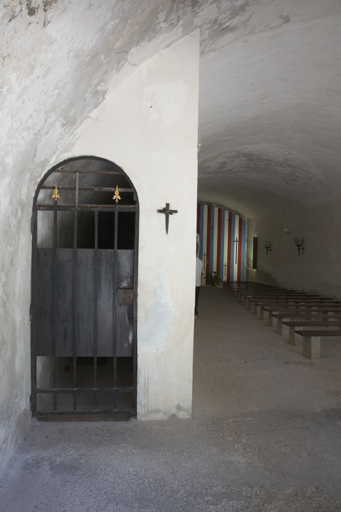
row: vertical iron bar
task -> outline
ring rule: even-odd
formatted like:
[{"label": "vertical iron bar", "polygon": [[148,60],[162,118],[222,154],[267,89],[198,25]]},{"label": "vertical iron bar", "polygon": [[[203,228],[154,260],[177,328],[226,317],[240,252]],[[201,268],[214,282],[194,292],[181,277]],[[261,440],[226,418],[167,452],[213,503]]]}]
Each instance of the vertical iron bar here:
[{"label": "vertical iron bar", "polygon": [[36,392],[37,386],[37,371],[36,360],[37,356],[36,339],[36,320],[34,313],[36,302],[36,285],[37,253],[37,211],[36,209],[33,210],[32,241],[32,281],[31,288],[31,315],[32,313],[31,322],[31,408],[32,412],[35,412],[37,408],[37,396]]},{"label": "vertical iron bar", "polygon": [[[56,311],[57,285],[56,281],[57,265],[57,210],[55,206],[54,211],[53,241],[52,258],[52,347],[53,369],[53,389],[55,390],[57,387],[57,372],[56,349]],[[57,409],[57,395],[55,391],[53,393],[53,411],[55,412]]]},{"label": "vertical iron bar", "polygon": [[[78,211],[74,211],[74,229],[73,252],[73,267],[72,290],[72,299],[73,321],[73,334],[72,338],[73,354],[73,383],[74,389],[77,388],[77,352],[78,324],[78,317],[77,313],[78,309],[77,304],[77,266],[78,246],[77,242],[78,236]],[[79,188],[79,174],[80,173],[76,172],[76,196],[75,198],[76,202],[76,206],[78,206]],[[76,411],[77,409],[77,392],[74,391],[73,396],[73,410]]]},{"label": "vertical iron bar", "polygon": [[[73,262],[72,285],[72,337],[73,359],[73,386],[75,390],[77,386],[77,336],[78,332],[77,325],[77,263],[77,240],[78,218],[78,213],[76,210],[74,213],[74,229],[73,252]],[[73,397],[73,410],[76,411],[77,409],[77,394],[74,390]]]},{"label": "vertical iron bar", "polygon": [[[94,256],[94,388],[97,388],[97,349],[98,351],[97,342],[98,342],[97,335],[97,310],[98,290],[97,286],[98,280],[98,210],[95,213],[95,233]],[[94,390],[93,401],[93,406],[94,410],[97,410],[97,394]]]},{"label": "vertical iron bar", "polygon": [[116,304],[117,306],[117,261],[118,239],[118,214],[117,209],[114,213],[114,247],[113,270],[113,319],[113,323],[114,327],[113,332],[113,385],[114,389],[113,400],[113,409],[116,409],[117,405],[117,363],[116,350],[117,328],[117,323],[116,319],[117,309]]},{"label": "vertical iron bar", "polygon": [[75,200],[75,205],[78,206],[79,200],[79,172],[76,172],[76,186],[75,193],[76,195]]},{"label": "vertical iron bar", "polygon": [[133,403],[134,413],[136,416],[137,408],[137,308],[138,306],[137,301],[138,293],[137,295],[138,259],[138,238],[139,216],[139,212],[136,208],[135,213],[135,223],[134,246],[133,275],[133,286],[134,290],[133,309],[133,344],[132,348],[133,364]]}]

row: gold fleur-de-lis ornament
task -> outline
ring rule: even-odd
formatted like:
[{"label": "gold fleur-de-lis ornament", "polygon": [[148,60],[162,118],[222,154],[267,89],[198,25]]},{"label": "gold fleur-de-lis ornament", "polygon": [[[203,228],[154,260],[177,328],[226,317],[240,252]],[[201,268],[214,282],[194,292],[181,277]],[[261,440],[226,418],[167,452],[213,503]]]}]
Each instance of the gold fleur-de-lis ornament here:
[{"label": "gold fleur-de-lis ornament", "polygon": [[57,185],[55,185],[54,192],[53,196],[51,197],[56,201],[58,201],[56,200],[60,198],[60,197]]},{"label": "gold fleur-de-lis ornament", "polygon": [[121,201],[121,198],[119,194],[119,190],[117,185],[115,191],[113,198],[114,201],[115,199],[116,205],[120,199]]}]

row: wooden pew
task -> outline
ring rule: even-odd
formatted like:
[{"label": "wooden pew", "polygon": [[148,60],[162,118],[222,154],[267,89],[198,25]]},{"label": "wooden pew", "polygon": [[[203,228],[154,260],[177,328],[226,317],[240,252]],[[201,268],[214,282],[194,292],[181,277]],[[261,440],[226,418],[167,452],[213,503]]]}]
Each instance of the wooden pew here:
[{"label": "wooden pew", "polygon": [[238,297],[240,301],[245,303],[247,297],[251,297],[258,294],[270,293],[274,293],[277,291],[283,289],[266,285],[260,285],[248,284],[244,286],[231,285],[234,294]]},{"label": "wooden pew", "polygon": [[296,298],[303,298],[308,296],[304,293],[300,293],[292,291],[287,291],[285,292],[281,291],[281,292],[269,294],[258,294],[246,296],[245,305],[250,309],[253,303],[254,307],[254,312],[258,311],[257,310],[257,305],[261,304],[270,303],[287,302]]},{"label": "wooden pew", "polygon": [[295,309],[299,310],[304,309],[309,309],[309,308],[313,311],[321,307],[328,306],[337,308],[341,305],[340,301],[337,301],[333,299],[319,299],[313,298],[307,297],[309,298],[294,298],[285,302],[269,303],[261,303],[257,304],[257,309],[259,312],[260,319],[264,319],[264,313],[267,313],[265,320],[271,327],[272,323],[272,319],[270,317],[272,314],[280,310],[291,309]]},{"label": "wooden pew", "polygon": [[296,330],[295,332],[299,335],[303,337],[303,355],[308,358],[312,359],[316,359],[320,358],[321,344],[321,337],[341,337],[341,329],[337,330],[321,329],[320,330],[316,329],[317,330]]},{"label": "wooden pew", "polygon": [[229,291],[241,300],[246,293],[254,293],[262,291],[266,289],[274,289],[271,286],[258,283],[251,282],[247,282],[223,281],[223,287]]},{"label": "wooden pew", "polygon": [[277,311],[272,313],[269,318],[269,324],[271,327],[273,318],[277,319],[276,333],[282,334],[282,323],[284,319],[291,319],[295,317],[314,316],[321,316],[330,314],[334,314],[336,315],[341,313],[341,307],[339,306],[334,307],[333,305],[329,306],[321,306],[317,308],[307,308],[289,309]]},{"label": "wooden pew", "polygon": [[309,319],[305,317],[298,319],[285,320],[281,323],[289,327],[289,343],[296,346],[296,335],[295,331],[297,327],[336,327],[341,328],[341,321],[340,319],[341,313],[339,317],[334,315],[322,318]]},{"label": "wooden pew", "polygon": [[290,308],[309,307],[313,307],[325,304],[339,304],[332,300],[324,300],[317,297],[291,296],[293,297],[281,298],[278,300],[263,300],[255,302],[255,310],[259,315],[262,320],[265,312],[270,313],[274,311],[278,311],[280,309]]}]

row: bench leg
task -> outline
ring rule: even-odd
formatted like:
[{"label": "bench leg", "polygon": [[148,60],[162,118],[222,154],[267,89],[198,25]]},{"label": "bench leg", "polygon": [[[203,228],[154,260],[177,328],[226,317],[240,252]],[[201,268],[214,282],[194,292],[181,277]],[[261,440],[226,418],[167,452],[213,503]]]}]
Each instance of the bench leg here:
[{"label": "bench leg", "polygon": [[282,329],[283,325],[282,323],[282,319],[278,318],[277,321],[277,328],[276,330],[278,334],[282,335]]},{"label": "bench leg", "polygon": [[295,330],[295,326],[289,326],[289,343],[292,345],[296,345],[296,339]]},{"label": "bench leg", "polygon": [[268,325],[269,317],[269,311],[266,310],[265,312],[263,309],[263,319],[265,324]]},{"label": "bench leg", "polygon": [[273,317],[271,313],[272,312],[268,312],[267,325],[270,327],[274,326],[273,325]]},{"label": "bench leg", "polygon": [[320,336],[304,336],[303,339],[303,355],[311,359],[319,359],[320,357]]}]

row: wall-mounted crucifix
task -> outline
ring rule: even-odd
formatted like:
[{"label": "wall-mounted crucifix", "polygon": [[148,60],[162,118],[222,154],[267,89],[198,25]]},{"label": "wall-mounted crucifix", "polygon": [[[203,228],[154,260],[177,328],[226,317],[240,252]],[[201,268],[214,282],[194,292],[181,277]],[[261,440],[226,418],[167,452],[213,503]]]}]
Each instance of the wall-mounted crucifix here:
[{"label": "wall-mounted crucifix", "polygon": [[158,213],[161,213],[165,215],[166,234],[168,234],[169,222],[169,215],[172,215],[179,212],[176,210],[171,210],[170,207],[170,203],[166,203],[166,206],[162,209],[157,210]]},{"label": "wall-mounted crucifix", "polygon": [[235,263],[237,263],[238,251],[238,245],[237,245],[239,242],[238,238],[236,237],[234,241],[235,245]]}]

